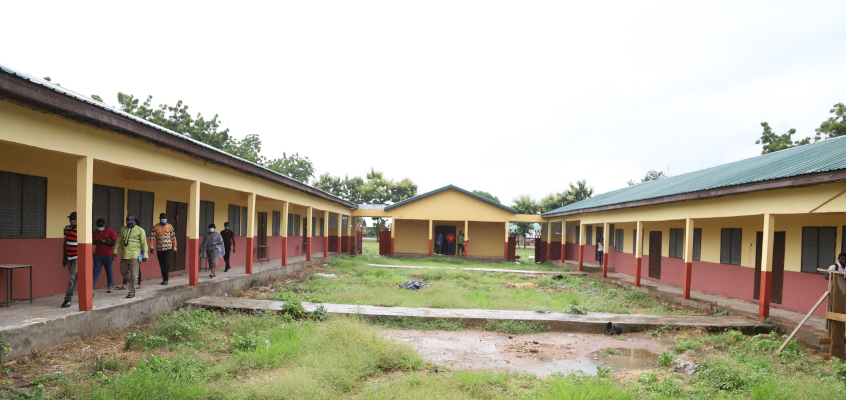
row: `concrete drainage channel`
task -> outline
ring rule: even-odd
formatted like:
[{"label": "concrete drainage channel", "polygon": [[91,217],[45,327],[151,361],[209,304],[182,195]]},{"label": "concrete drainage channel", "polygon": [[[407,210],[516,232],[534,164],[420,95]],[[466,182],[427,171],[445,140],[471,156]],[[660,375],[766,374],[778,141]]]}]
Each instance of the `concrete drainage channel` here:
[{"label": "concrete drainage channel", "polygon": [[[774,329],[772,325],[741,316],[675,316],[655,315],[590,313],[586,314],[542,313],[531,311],[468,309],[446,309],[372,306],[360,305],[302,303],[306,310],[312,312],[322,305],[326,312],[332,314],[358,315],[375,319],[386,317],[402,317],[421,318],[430,320],[441,319],[460,319],[464,326],[471,329],[478,327],[491,320],[508,320],[541,323],[553,332],[606,333],[617,334],[658,329],[665,326],[680,327],[703,327],[709,330],[716,331],[735,329],[748,334],[767,333]],[[252,311],[269,310],[281,311],[285,302],[278,301],[209,296],[205,296],[186,301],[185,306],[192,308],[222,309]]]}]

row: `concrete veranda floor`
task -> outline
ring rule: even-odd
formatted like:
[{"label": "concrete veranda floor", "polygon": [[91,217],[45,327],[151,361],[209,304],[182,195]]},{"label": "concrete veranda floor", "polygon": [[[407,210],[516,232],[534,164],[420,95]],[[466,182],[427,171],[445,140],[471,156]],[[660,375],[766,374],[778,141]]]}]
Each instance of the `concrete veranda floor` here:
[{"label": "concrete veranda floor", "polygon": [[[200,270],[198,288],[188,285],[188,273],[182,273],[170,276],[169,285],[160,285],[161,278],[144,279],[134,298],[126,299],[128,291],[116,289],[113,293],[107,293],[107,287],[95,288],[92,311],[79,311],[76,294],[69,309],[60,307],[64,299],[64,293],[34,299],[31,306],[28,300],[13,302],[9,308],[0,307],[0,330],[12,346],[11,356],[22,355],[34,349],[78,339],[105,329],[122,329],[164,312],[176,310],[185,300],[214,293],[220,296],[248,287],[252,278],[257,277],[280,278],[304,267],[329,261],[321,253],[313,253],[311,262],[306,262],[306,256],[289,257],[287,267],[281,267],[281,260],[272,260],[268,262],[256,262],[253,267],[253,276],[245,274],[245,264],[235,265],[226,273],[219,266],[216,278],[209,278],[209,270]],[[119,273],[115,273],[116,284],[121,278]],[[329,252],[330,258],[338,254]]]}]

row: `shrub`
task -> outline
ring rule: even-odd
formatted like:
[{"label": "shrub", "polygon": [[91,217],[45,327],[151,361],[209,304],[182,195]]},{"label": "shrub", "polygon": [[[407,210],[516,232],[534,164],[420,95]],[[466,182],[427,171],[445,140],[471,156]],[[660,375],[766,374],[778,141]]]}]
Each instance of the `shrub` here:
[{"label": "shrub", "polygon": [[659,364],[660,365],[664,367],[669,367],[673,362],[674,361],[674,357],[668,352],[667,351],[663,351],[658,360]]}]

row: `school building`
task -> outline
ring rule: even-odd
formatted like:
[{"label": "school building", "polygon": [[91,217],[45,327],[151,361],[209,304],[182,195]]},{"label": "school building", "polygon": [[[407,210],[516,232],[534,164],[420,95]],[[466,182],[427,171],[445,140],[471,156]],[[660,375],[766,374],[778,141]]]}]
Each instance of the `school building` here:
[{"label": "school building", "polygon": [[[546,227],[541,237],[550,249],[560,249],[557,259],[577,262],[580,269],[587,263],[597,263],[597,239],[601,239],[606,253],[602,265],[604,275],[610,267],[616,272],[632,275],[637,286],[644,280],[658,281],[682,287],[685,299],[693,289],[759,303],[759,317],[768,317],[771,305],[806,313],[827,289],[826,275],[816,270],[828,268],[846,247],[846,138],[840,137],[685,174],[639,184],[596,196],[543,214]],[[815,315],[825,316],[824,307],[819,307]]]},{"label": "school building", "polygon": [[[191,285],[198,285],[198,243],[210,222],[221,230],[227,220],[236,234],[236,253],[232,254],[231,264],[245,264],[248,274],[258,260],[281,260],[281,265],[298,258],[310,260],[313,254],[325,256],[353,250],[353,203],[188,138],[64,88],[0,65],[0,223],[0,264],[32,264],[34,298],[66,292],[68,273],[62,266],[63,229],[71,212],[78,212],[79,274],[79,309],[90,310],[93,286],[106,286],[106,274],[102,272],[98,282],[92,282],[92,231],[99,217],[118,232],[128,214],[135,215],[148,235],[163,211],[177,231],[178,250],[171,259],[171,274],[188,273]],[[29,298],[29,275],[15,272],[12,290],[13,298]],[[161,277],[157,258],[152,256],[140,266],[143,278]],[[7,285],[5,274],[0,274],[0,301],[6,301]],[[118,261],[114,261],[115,279],[120,280]]]}]

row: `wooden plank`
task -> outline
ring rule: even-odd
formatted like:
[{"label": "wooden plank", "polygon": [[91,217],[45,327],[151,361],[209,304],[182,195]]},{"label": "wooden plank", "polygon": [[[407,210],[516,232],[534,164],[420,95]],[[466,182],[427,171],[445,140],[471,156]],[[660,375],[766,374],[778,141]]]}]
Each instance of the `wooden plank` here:
[{"label": "wooden plank", "polygon": [[817,271],[820,272],[833,274],[842,275],[846,275],[846,271],[836,271],[818,268]]},{"label": "wooden plank", "polygon": [[843,322],[846,322],[846,314],[843,314],[831,312],[827,312],[826,315],[826,319],[831,320]]},{"label": "wooden plank", "polygon": [[846,347],[846,323],[838,319],[833,319],[829,318],[829,314],[846,314],[846,280],[844,280],[844,275],[835,274],[831,274],[829,282],[829,297],[827,313],[827,320],[829,323],[829,336],[833,339],[830,348],[830,353],[832,357],[844,358],[844,347]]},{"label": "wooden plank", "polygon": [[775,353],[780,353],[799,330],[802,327],[812,314],[828,296],[830,292],[826,291],[815,304],[801,321],[792,332]]},{"label": "wooden plank", "polygon": [[831,344],[831,339],[830,337],[822,338],[823,337],[819,338],[819,344]]}]

